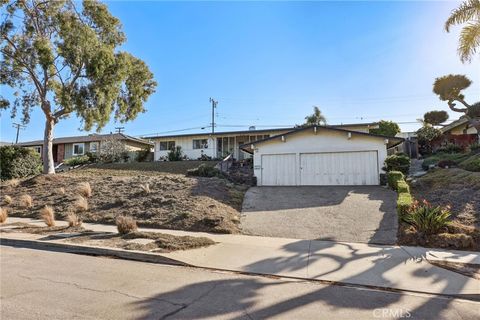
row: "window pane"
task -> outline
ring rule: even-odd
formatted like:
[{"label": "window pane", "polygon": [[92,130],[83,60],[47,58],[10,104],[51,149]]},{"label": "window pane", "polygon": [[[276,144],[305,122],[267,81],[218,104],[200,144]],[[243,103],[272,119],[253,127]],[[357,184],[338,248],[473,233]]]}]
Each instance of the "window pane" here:
[{"label": "window pane", "polygon": [[168,148],[168,144],[165,140],[165,142],[160,142],[159,145],[159,150],[167,150]]}]

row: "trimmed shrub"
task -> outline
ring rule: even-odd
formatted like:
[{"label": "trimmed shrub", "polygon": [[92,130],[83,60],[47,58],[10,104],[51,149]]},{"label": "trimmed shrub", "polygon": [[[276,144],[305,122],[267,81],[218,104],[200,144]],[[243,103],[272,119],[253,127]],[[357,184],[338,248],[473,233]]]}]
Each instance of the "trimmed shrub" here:
[{"label": "trimmed shrub", "polygon": [[64,164],[68,165],[69,166],[73,166],[84,165],[90,163],[90,159],[88,155],[81,155],[83,156],[78,156],[74,157],[64,160]]},{"label": "trimmed shrub", "polygon": [[194,169],[191,169],[187,171],[187,176],[191,176],[210,177],[223,177],[223,173],[219,170],[211,166],[209,166],[205,164],[201,164],[200,166]]},{"label": "trimmed shrub", "polygon": [[33,200],[31,196],[29,195],[22,195],[19,200],[20,206],[24,208],[31,208],[33,205]]},{"label": "trimmed shrub", "polygon": [[13,201],[12,197],[8,195],[5,195],[3,199],[4,204],[8,205],[12,203]]},{"label": "trimmed shrub", "polygon": [[401,217],[406,214],[407,214],[412,205],[413,201],[413,200],[412,196],[408,193],[404,192],[405,193],[400,193],[398,194],[397,205],[397,211],[399,216]]},{"label": "trimmed shrub", "polygon": [[410,188],[407,182],[403,180],[398,180],[397,183],[397,187],[396,189],[398,193],[406,193],[410,194]]},{"label": "trimmed shrub", "polygon": [[397,188],[397,182],[401,180],[402,182],[404,179],[404,175],[402,172],[398,171],[389,171],[387,174],[387,180],[388,184],[392,189],[396,190]]},{"label": "trimmed shrub", "polygon": [[32,149],[15,146],[2,146],[0,149],[0,180],[6,180],[16,178],[21,178],[30,176],[40,174],[42,170],[42,162],[39,154]]},{"label": "trimmed shrub", "polygon": [[412,226],[418,231],[428,235],[438,233],[446,228],[449,223],[451,214],[449,206],[443,207],[439,206],[435,207],[425,200],[421,201],[423,202],[416,201],[413,203],[406,214],[402,215],[401,220]]},{"label": "trimmed shrub", "polygon": [[135,220],[131,217],[124,216],[121,216],[117,217],[116,222],[117,229],[120,234],[127,234],[131,232],[137,231],[137,225]]},{"label": "trimmed shrub", "polygon": [[398,154],[396,154],[389,156],[385,159],[385,167],[387,172],[392,171],[399,171],[406,175],[409,171],[410,165],[410,158],[406,155],[402,153]]}]

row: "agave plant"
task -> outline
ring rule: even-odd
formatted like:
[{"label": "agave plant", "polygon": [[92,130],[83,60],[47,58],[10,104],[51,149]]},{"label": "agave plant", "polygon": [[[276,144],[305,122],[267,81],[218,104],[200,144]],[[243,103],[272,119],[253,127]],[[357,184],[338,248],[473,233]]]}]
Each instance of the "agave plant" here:
[{"label": "agave plant", "polygon": [[408,213],[402,216],[402,220],[408,224],[412,226],[419,232],[426,234],[433,234],[437,233],[446,227],[449,223],[449,219],[451,214],[450,210],[450,206],[440,207],[442,206],[434,206],[425,200],[420,202],[416,200],[412,205]]}]

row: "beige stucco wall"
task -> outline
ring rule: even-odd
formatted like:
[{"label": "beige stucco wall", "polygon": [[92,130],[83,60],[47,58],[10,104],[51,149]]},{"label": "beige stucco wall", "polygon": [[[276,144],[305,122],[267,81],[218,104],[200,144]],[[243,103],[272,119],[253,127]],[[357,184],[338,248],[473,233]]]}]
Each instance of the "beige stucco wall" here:
[{"label": "beige stucco wall", "polygon": [[[257,178],[257,183],[261,182],[261,159],[263,154],[295,154],[296,158],[296,163],[300,164],[300,153],[332,152],[376,151],[377,151],[378,173],[383,173],[382,167],[387,156],[387,149],[385,139],[378,137],[363,135],[352,133],[350,138],[348,138],[348,133],[318,128],[316,135],[313,129],[297,133],[285,136],[285,143],[278,138],[256,145],[254,149],[254,174]],[[300,176],[300,166],[298,165],[296,174]]]}]

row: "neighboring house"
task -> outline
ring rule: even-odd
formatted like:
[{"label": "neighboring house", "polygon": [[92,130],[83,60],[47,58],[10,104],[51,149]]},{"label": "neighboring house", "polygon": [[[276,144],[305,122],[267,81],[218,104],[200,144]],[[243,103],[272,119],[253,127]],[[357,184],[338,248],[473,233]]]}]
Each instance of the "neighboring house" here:
[{"label": "neighboring house", "polygon": [[[257,130],[253,129],[251,130],[226,132],[204,133],[173,135],[153,135],[143,138],[147,138],[155,143],[155,150],[154,157],[155,161],[165,159],[169,151],[175,147],[180,146],[184,155],[189,159],[194,160],[199,158],[203,155],[214,158],[223,158],[231,154],[239,161],[252,156],[239,148],[240,145],[267,138],[276,135],[289,132],[296,128],[269,129]],[[355,131],[368,133],[370,129],[378,128],[378,123],[367,123],[363,124],[343,124],[332,126]]]},{"label": "neighboring house", "polygon": [[[111,134],[92,134],[83,136],[63,137],[53,139],[53,155],[55,163],[60,163],[64,160],[77,156],[81,156],[88,152],[94,153],[100,150],[104,141],[112,139],[119,140],[125,144],[127,151],[134,151],[146,148],[152,148],[153,144],[145,140],[137,138],[121,133],[115,133]],[[43,146],[43,140],[34,141],[18,143],[17,145],[32,148],[37,152],[43,156],[42,150]]]},{"label": "neighboring house", "polygon": [[384,161],[387,156],[387,149],[392,148],[403,142],[402,138],[377,135],[368,133],[328,126],[312,126],[308,127],[295,129],[288,132],[240,146],[243,151],[253,154],[254,170],[254,175],[257,179],[257,186],[296,186],[319,185],[379,185]]},{"label": "neighboring house", "polygon": [[465,118],[461,118],[441,128],[440,131],[442,132],[443,136],[431,142],[433,150],[440,148],[448,144],[454,144],[459,146],[466,147],[474,143],[479,143],[479,134],[475,128],[469,124],[469,120]]},{"label": "neighboring house", "polygon": [[392,148],[388,149],[388,154],[390,155],[401,152],[406,154],[411,158],[418,158],[419,154],[419,147],[416,132],[402,132],[398,134],[397,133],[396,137],[403,138],[404,140],[402,143]]},{"label": "neighboring house", "polygon": [[12,145],[12,143],[0,141],[0,146],[5,146]]}]

